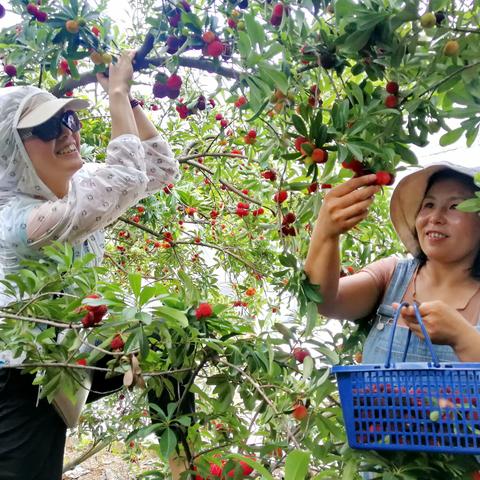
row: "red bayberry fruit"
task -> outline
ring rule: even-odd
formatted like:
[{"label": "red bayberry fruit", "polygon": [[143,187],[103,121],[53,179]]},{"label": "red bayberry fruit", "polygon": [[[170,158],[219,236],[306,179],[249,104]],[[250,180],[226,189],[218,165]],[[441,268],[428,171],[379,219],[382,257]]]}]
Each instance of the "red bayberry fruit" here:
[{"label": "red bayberry fruit", "polygon": [[110,344],[111,349],[114,350],[122,350],[124,346],[124,342],[120,334],[116,334],[112,340]]},{"label": "red bayberry fruit", "polygon": [[398,99],[397,96],[393,95],[390,95],[385,98],[385,102],[384,103],[387,108],[393,108],[397,107],[398,103]]},{"label": "red bayberry fruit", "polygon": [[152,91],[155,98],[163,98],[167,96],[168,94],[169,89],[166,84],[157,81],[157,82],[154,83]]},{"label": "red bayberry fruit", "polygon": [[35,4],[31,3],[29,3],[26,8],[27,12],[32,15],[35,16],[37,15],[38,11],[39,11],[37,6]]},{"label": "red bayberry fruit", "polygon": [[318,190],[318,182],[312,182],[307,188],[308,193],[313,193]]},{"label": "red bayberry fruit", "polygon": [[272,182],[276,180],[277,177],[277,173],[273,170],[269,170],[262,172],[261,175],[264,179],[272,181]]},{"label": "red bayberry fruit", "polygon": [[296,215],[292,212],[288,212],[283,218],[282,224],[287,225],[294,223],[296,220]]},{"label": "red bayberry fruit", "polygon": [[394,95],[397,95],[399,91],[399,86],[397,82],[391,81],[387,83],[386,88],[387,93]]},{"label": "red bayberry fruit", "polygon": [[223,119],[223,115],[221,113],[217,113],[215,116],[215,120],[219,121]]},{"label": "red bayberry fruit", "polygon": [[78,359],[76,362],[78,365],[85,366],[87,365],[87,360],[84,358],[80,358],[82,359]]},{"label": "red bayberry fruit", "polygon": [[257,134],[255,130],[252,129],[248,131],[247,134],[248,137],[253,138],[255,139],[257,136]]},{"label": "red bayberry fruit", "polygon": [[173,90],[178,90],[180,89],[182,84],[182,80],[180,76],[175,74],[172,74],[168,79],[166,83],[167,87]]},{"label": "red bayberry fruit", "polygon": [[311,157],[314,163],[325,163],[328,159],[328,153],[326,150],[319,148],[315,148],[312,152]]},{"label": "red bayberry fruit", "polygon": [[308,143],[308,139],[302,136],[300,136],[295,139],[295,149],[300,152],[301,151],[301,147],[303,143]]},{"label": "red bayberry fruit", "polygon": [[226,128],[228,125],[228,121],[227,119],[224,119],[220,120],[220,125],[222,128]]},{"label": "red bayberry fruit", "polygon": [[280,204],[284,202],[288,197],[288,192],[284,190],[281,190],[275,194],[273,198],[275,202]]},{"label": "red bayberry fruit", "polygon": [[389,172],[384,171],[380,171],[376,173],[376,179],[375,184],[378,185],[392,185],[395,179],[394,175],[393,175]]},{"label": "red bayberry fruit", "polygon": [[200,303],[198,307],[195,312],[195,315],[197,319],[206,318],[210,317],[213,313],[213,309],[211,305],[208,303]]},{"label": "red bayberry fruit", "polygon": [[247,103],[247,100],[245,96],[241,96],[234,102],[234,106],[238,108],[240,108]]},{"label": "red bayberry fruit", "polygon": [[0,18],[3,18],[5,15],[5,8],[4,6],[0,4]]},{"label": "red bayberry fruit", "polygon": [[212,43],[217,37],[216,37],[215,33],[211,31],[208,31],[203,33],[202,38],[203,41],[208,44]]},{"label": "red bayberry fruit", "polygon": [[94,26],[91,29],[92,33],[96,36],[98,37],[100,35],[100,31],[98,27]]},{"label": "red bayberry fruit", "polygon": [[260,207],[260,208],[253,211],[252,210],[252,215],[256,217],[257,216],[264,214],[264,209]]},{"label": "red bayberry fruit", "polygon": [[302,363],[303,363],[306,357],[311,355],[307,348],[304,348],[297,347],[293,349],[293,355],[297,362]]},{"label": "red bayberry fruit", "polygon": [[89,310],[81,320],[82,325],[86,328],[92,327],[95,323],[94,319],[95,319],[93,312],[90,311]]},{"label": "red bayberry fruit", "polygon": [[302,404],[297,404],[294,408],[292,414],[295,419],[300,421],[307,417],[308,415],[308,409]]},{"label": "red bayberry fruit", "polygon": [[224,51],[224,45],[220,40],[215,40],[209,44],[208,45],[206,51],[208,56],[217,57],[221,56]]},{"label": "red bayberry fruit", "polygon": [[282,16],[284,12],[284,8],[283,4],[279,2],[280,3],[275,4],[272,11],[272,15],[277,16]]},{"label": "red bayberry fruit", "polygon": [[169,184],[163,188],[163,190],[166,194],[170,194],[171,193],[173,188],[174,188],[174,185],[173,184]]},{"label": "red bayberry fruit", "polygon": [[12,77],[16,76],[17,72],[17,70],[15,66],[11,64],[8,64],[4,66],[4,71],[7,76]]},{"label": "red bayberry fruit", "polygon": [[48,16],[47,12],[38,10],[37,14],[35,16],[36,20],[41,23],[45,23],[47,21],[48,17]]}]

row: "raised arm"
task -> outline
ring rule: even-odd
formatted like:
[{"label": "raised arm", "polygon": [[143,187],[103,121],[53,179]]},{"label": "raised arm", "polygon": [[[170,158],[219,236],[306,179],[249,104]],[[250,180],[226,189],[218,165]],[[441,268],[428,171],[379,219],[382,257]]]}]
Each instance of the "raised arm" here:
[{"label": "raised arm", "polygon": [[363,317],[372,311],[380,294],[371,276],[363,272],[348,277],[340,278],[340,256],[339,252],[340,236],[354,227],[361,221],[366,218],[375,193],[379,191],[381,187],[371,184],[376,180],[376,175],[368,175],[357,178],[353,178],[333,189],[326,195],[318,216],[312,235],[306,260],[304,266],[305,271],[311,282],[320,286],[324,301],[319,307],[319,313],[331,317],[351,320]]}]

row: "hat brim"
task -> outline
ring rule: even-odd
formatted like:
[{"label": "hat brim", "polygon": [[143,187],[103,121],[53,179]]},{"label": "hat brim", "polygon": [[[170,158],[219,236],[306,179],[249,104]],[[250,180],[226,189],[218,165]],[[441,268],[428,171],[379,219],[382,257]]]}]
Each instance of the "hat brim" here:
[{"label": "hat brim", "polygon": [[89,102],[82,99],[55,99],[43,103],[23,117],[18,123],[16,128],[21,129],[32,128],[45,122],[57,113],[63,109],[67,109],[76,111],[88,108]]},{"label": "hat brim", "polygon": [[430,165],[403,178],[398,184],[392,194],[390,205],[390,217],[394,227],[400,239],[408,250],[412,255],[418,255],[421,250],[416,234],[415,223],[416,217],[426,192],[427,185],[430,178],[435,172],[442,170],[452,170],[469,176],[473,178],[475,174],[480,172],[480,168],[471,168],[444,162]]}]

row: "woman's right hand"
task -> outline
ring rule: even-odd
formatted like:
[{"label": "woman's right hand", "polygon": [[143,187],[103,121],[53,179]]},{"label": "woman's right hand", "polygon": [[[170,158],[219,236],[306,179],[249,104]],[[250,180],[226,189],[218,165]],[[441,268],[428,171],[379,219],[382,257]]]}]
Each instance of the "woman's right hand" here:
[{"label": "woman's right hand", "polygon": [[114,64],[110,64],[108,82],[104,82],[108,85],[108,92],[110,96],[113,93],[120,93],[128,95],[130,91],[130,88],[133,76],[133,67],[132,62],[136,51],[123,51],[120,55],[117,62]]},{"label": "woman's right hand", "polygon": [[337,238],[343,233],[347,232],[367,217],[369,208],[374,199],[374,195],[382,188],[380,186],[372,184],[376,181],[376,174],[370,174],[359,177],[350,179],[344,183],[332,189],[325,197],[320,210],[315,227],[315,230],[324,238]]}]

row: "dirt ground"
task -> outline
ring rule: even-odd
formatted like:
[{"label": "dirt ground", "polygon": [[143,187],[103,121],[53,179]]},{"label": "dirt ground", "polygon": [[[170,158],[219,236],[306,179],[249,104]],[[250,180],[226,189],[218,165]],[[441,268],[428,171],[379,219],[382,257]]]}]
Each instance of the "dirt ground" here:
[{"label": "dirt ground", "polygon": [[[138,455],[134,453],[127,453],[123,446],[113,445],[102,450],[85,461],[72,470],[64,473],[63,480],[135,480],[141,472],[156,469],[158,464],[157,461],[152,454],[144,453]],[[78,447],[78,440],[74,437],[68,437],[65,453],[65,464],[66,464],[78,457],[89,448],[87,446]]]}]

